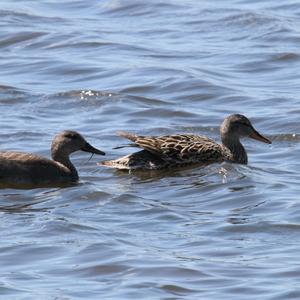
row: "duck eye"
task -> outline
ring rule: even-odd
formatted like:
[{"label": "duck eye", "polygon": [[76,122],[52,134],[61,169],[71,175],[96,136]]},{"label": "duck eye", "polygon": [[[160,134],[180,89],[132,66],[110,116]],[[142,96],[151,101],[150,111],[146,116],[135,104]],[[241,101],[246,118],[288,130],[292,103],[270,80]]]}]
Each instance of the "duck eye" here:
[{"label": "duck eye", "polygon": [[239,125],[247,126],[245,127],[250,127],[250,124],[245,122],[241,122],[240,120]]},{"label": "duck eye", "polygon": [[77,137],[78,136],[71,133],[69,133],[64,136],[70,139],[76,139]]}]

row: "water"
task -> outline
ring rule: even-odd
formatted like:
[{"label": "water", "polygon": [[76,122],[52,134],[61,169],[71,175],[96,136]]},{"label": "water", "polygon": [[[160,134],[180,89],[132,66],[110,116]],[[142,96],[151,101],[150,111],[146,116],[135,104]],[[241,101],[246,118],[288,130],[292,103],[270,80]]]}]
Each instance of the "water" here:
[{"label": "water", "polygon": [[116,130],[126,130],[142,134],[165,134],[183,132],[203,134],[219,140],[219,125],[225,116],[232,113],[246,113],[258,130],[274,141],[271,146],[248,140],[244,141],[249,157],[249,166],[226,164],[176,171],[128,174],[98,167],[95,163],[104,158],[80,153],[71,156],[82,178],[79,185],[67,188],[23,190],[4,189],[0,191],[1,232],[0,251],[0,294],[3,299],[249,299],[299,299],[300,251],[299,153],[300,149],[299,101],[300,41],[299,1],[289,0],[284,2],[237,0],[226,1],[128,0],[124,1],[68,0],[18,1],[2,0],[0,4],[0,65],[1,149],[28,151],[48,156],[53,135],[64,129],[79,130],[90,143],[106,152],[109,159],[128,153],[131,149],[111,150],[125,141],[115,135]]}]

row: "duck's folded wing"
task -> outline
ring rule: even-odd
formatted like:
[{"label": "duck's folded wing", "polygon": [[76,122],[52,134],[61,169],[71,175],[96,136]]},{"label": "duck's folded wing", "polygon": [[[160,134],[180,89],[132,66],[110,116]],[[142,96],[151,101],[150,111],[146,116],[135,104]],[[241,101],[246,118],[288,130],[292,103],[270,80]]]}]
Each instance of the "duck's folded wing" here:
[{"label": "duck's folded wing", "polygon": [[137,145],[142,148],[158,156],[162,159],[166,161],[170,161],[175,160],[178,162],[187,163],[209,162],[213,160],[220,161],[222,157],[222,147],[212,140],[206,137],[191,135],[174,135],[154,137],[155,136],[140,136],[130,135],[129,137],[127,133],[127,136],[123,135],[131,140]]},{"label": "duck's folded wing", "polygon": [[181,161],[185,163],[206,163],[214,161],[222,161],[223,153],[222,147],[211,139],[205,137],[195,136],[190,136],[189,140],[185,139],[178,141],[175,145],[167,143],[163,143],[162,147],[165,159],[174,158]]}]

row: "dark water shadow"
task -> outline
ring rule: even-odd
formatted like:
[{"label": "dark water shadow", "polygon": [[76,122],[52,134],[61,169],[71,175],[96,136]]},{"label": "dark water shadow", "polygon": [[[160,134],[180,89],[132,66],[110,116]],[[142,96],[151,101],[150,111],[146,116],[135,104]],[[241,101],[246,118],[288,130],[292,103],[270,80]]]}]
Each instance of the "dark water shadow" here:
[{"label": "dark water shadow", "polygon": [[26,190],[30,190],[44,188],[62,188],[73,187],[79,184],[74,182],[70,183],[47,183],[43,184],[25,183],[8,182],[6,183],[0,183],[0,190],[3,189],[7,189]]}]

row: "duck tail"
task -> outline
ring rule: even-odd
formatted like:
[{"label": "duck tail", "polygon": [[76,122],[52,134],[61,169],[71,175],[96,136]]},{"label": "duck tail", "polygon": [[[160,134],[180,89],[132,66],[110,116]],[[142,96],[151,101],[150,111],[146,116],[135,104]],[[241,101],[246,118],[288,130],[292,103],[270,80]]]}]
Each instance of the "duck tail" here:
[{"label": "duck tail", "polygon": [[138,136],[124,131],[118,131],[117,134],[118,136],[126,138],[134,142],[138,139]]},{"label": "duck tail", "polygon": [[133,143],[128,143],[130,144],[126,144],[114,147],[113,149],[112,147],[113,150],[120,149],[128,147],[134,147],[139,148],[139,146]]}]

